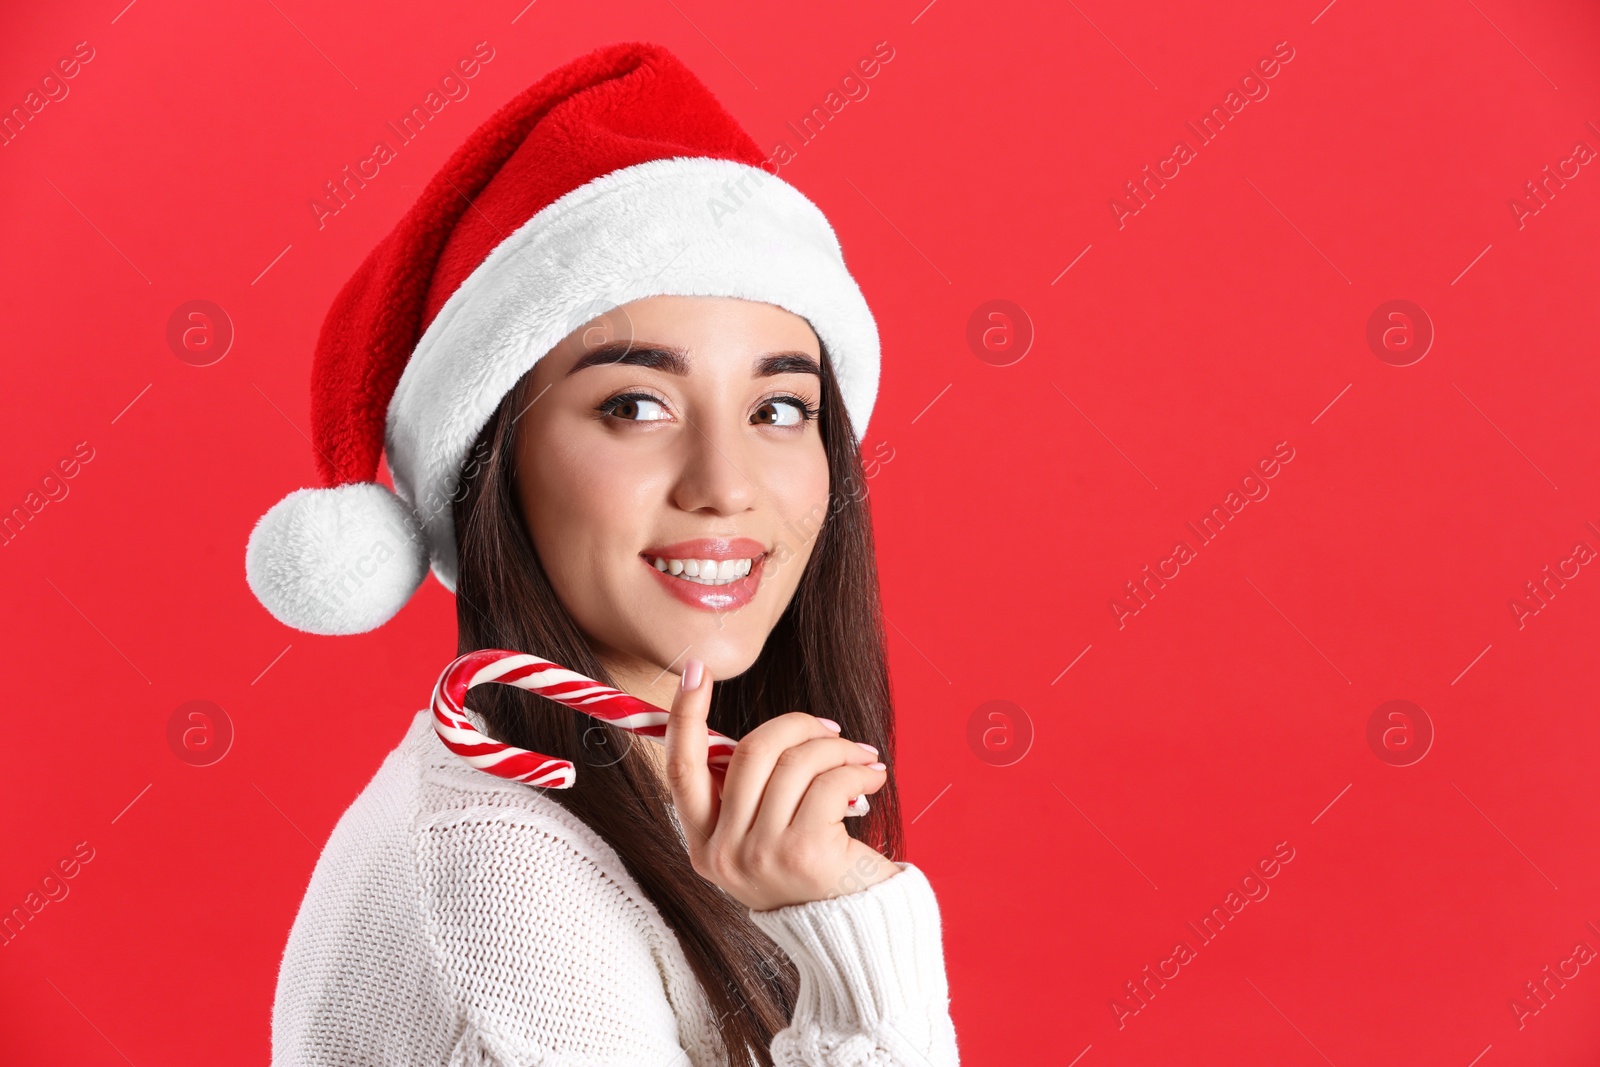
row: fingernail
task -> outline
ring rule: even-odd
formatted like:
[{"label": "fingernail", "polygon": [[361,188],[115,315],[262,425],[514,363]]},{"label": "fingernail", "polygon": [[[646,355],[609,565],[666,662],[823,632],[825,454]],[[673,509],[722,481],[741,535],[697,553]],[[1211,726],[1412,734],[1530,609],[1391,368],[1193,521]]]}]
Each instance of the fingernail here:
[{"label": "fingernail", "polygon": [[685,664],[681,677],[682,688],[688,692],[699,688],[703,675],[703,662],[696,659],[688,659]]},{"label": "fingernail", "polygon": [[880,761],[868,765],[869,769],[878,770],[886,770],[886,764]]},{"label": "fingernail", "polygon": [[857,741],[856,743],[865,750],[874,755],[878,754],[878,748],[864,742]]},{"label": "fingernail", "polygon": [[839,732],[842,728],[839,723],[827,718],[818,717],[818,721],[831,730]]}]

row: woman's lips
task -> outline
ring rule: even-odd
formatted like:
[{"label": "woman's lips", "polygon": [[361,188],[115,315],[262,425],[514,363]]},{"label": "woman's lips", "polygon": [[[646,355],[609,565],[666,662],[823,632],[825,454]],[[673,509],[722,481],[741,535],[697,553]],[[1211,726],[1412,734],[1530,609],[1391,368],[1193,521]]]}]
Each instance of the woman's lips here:
[{"label": "woman's lips", "polygon": [[765,553],[766,549],[762,543],[747,537],[702,537],[668,544],[647,547],[641,554],[651,560],[657,557],[672,559],[708,559],[721,560],[741,558],[756,558]]},{"label": "woman's lips", "polygon": [[[657,569],[654,564],[655,556],[640,555],[641,562],[668,593],[689,606],[710,611],[726,611],[747,604],[755,596],[762,577],[766,556],[764,552],[758,555],[740,557],[728,556],[724,558],[753,558],[750,573],[725,584],[713,585],[701,584]],[[702,558],[715,558],[711,553]]]}]

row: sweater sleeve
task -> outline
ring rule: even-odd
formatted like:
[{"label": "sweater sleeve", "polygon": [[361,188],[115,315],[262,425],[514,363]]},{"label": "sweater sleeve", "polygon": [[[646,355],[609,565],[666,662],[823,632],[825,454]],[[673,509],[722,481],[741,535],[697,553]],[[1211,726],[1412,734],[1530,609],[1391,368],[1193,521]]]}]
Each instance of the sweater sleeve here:
[{"label": "sweater sleeve", "polygon": [[750,911],[751,919],[793,959],[799,975],[798,999],[790,1025],[776,1035],[771,1048],[777,1067],[955,1067],[958,1055],[944,963],[940,912],[931,886],[920,868],[901,862],[899,872],[863,890],[832,898],[765,911]]}]

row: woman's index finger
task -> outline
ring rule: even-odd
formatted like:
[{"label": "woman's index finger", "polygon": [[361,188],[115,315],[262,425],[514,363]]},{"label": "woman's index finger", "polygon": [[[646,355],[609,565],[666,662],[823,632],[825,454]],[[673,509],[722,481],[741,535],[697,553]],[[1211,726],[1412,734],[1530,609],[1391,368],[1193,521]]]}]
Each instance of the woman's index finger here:
[{"label": "woman's index finger", "polygon": [[665,733],[666,761],[665,771],[673,802],[692,849],[709,840],[717,821],[718,785],[708,764],[709,742],[707,724],[712,686],[709,674],[699,662],[691,660],[685,667],[685,678],[698,667],[698,685],[692,689],[677,688],[669,714]]}]

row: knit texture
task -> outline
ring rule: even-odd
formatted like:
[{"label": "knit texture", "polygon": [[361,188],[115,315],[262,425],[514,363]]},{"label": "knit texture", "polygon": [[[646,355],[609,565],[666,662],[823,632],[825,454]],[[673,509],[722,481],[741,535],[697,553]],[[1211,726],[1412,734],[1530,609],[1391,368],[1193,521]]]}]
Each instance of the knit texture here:
[{"label": "knit texture", "polygon": [[[368,1064],[467,1067],[701,1067],[726,1061],[710,1007],[676,937],[612,849],[582,821],[538,790],[466,767],[438,741],[425,708],[336,825],[318,861],[286,943],[272,1011],[272,1062],[275,1066]],[[848,895],[750,915],[795,962],[801,981],[792,1022],[773,1040],[772,1055],[779,1067],[947,1067],[958,1063],[943,956],[939,908],[926,876],[910,863],[883,882]]]}]

